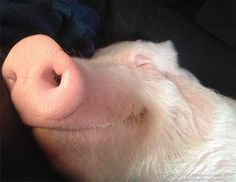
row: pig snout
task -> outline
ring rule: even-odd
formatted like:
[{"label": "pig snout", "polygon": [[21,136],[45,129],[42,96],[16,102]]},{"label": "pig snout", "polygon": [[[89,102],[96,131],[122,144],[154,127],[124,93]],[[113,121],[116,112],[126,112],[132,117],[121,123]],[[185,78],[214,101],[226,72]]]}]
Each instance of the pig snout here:
[{"label": "pig snout", "polygon": [[[132,102],[126,91],[130,84],[123,83],[120,75],[116,76],[113,70],[109,68],[110,72],[105,69],[101,69],[95,65],[90,65],[85,61],[77,62],[70,58],[55,41],[48,37],[43,35],[35,35],[22,40],[14,46],[7,57],[2,70],[4,78],[8,85],[11,92],[11,96],[14,104],[21,116],[23,121],[30,126],[39,127],[55,128],[59,127],[65,129],[81,129],[93,127],[100,124],[107,125],[107,121],[112,122],[125,117],[132,107]],[[115,93],[111,85],[122,85],[123,92],[120,88]],[[124,104],[119,106],[118,101]]]},{"label": "pig snout", "polygon": [[2,70],[4,78],[10,88],[13,102],[23,118],[26,122],[31,121],[26,124],[34,125],[38,125],[37,121],[42,119],[49,118],[54,119],[63,117],[71,113],[77,106],[83,96],[83,83],[80,72],[73,61],[70,60],[71,58],[65,54],[59,46],[52,40],[45,36],[39,36],[34,36],[24,39],[15,45],[7,57]]}]

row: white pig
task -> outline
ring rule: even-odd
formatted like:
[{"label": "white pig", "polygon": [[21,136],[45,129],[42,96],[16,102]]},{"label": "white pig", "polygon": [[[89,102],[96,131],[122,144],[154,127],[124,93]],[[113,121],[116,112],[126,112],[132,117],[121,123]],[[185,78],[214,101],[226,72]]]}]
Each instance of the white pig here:
[{"label": "white pig", "polygon": [[3,76],[9,88],[13,102],[24,123],[30,126],[38,142],[57,169],[71,179],[85,181],[156,181],[160,182],[173,181],[236,181],[236,101],[225,97],[201,85],[197,79],[190,72],[178,66],[177,54],[170,40],[159,44],[145,41],[132,41],[117,43],[108,47],[97,50],[94,56],[90,59],[69,57],[55,41],[45,35],[35,35],[26,38],[17,43],[12,49],[5,60],[2,70]]}]

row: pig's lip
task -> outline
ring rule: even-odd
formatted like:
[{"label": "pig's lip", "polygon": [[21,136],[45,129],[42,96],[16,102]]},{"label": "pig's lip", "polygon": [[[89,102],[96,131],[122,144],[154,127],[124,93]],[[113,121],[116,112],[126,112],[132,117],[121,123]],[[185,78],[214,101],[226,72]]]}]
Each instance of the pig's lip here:
[{"label": "pig's lip", "polygon": [[[129,123],[136,123],[141,122],[145,119],[148,112],[148,109],[145,107],[138,112],[136,112],[133,110],[131,111],[125,119],[114,123],[109,123],[109,122],[101,124],[99,124],[95,125],[95,124],[89,126],[83,127],[79,127],[74,129],[67,127],[69,128],[57,127],[53,128],[43,127],[38,127],[39,128],[53,130],[61,131],[74,132],[78,132],[95,131],[106,131],[114,128],[121,125]],[[37,127],[33,127],[36,128],[38,128]]]},{"label": "pig's lip", "polygon": [[108,130],[120,125],[130,123],[137,123],[144,120],[146,115],[147,115],[148,110],[146,109],[148,108],[143,108],[137,113],[136,113],[132,110],[124,120],[119,121],[115,123],[106,123],[97,125],[93,125],[91,126],[78,129],[77,131],[81,131],[82,133],[82,131],[97,130],[97,131]]}]

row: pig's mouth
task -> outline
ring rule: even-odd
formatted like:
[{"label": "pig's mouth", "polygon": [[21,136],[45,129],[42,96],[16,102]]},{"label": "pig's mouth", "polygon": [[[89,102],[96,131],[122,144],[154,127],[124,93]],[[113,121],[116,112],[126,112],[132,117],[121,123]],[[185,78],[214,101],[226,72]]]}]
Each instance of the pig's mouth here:
[{"label": "pig's mouth", "polygon": [[33,128],[38,128],[50,130],[64,131],[75,132],[79,132],[98,131],[106,131],[111,130],[115,128],[123,127],[132,126],[141,122],[143,122],[147,119],[148,113],[148,109],[145,107],[138,111],[138,112],[133,110],[130,112],[126,118],[120,121],[114,122],[110,122],[108,121],[101,124],[92,124],[89,126],[81,127],[73,129],[73,128],[56,127],[56,128],[39,127],[35,127]]},{"label": "pig's mouth", "polygon": [[138,124],[139,122],[143,122],[147,116],[148,110],[147,108],[143,108],[137,113],[133,111],[131,111],[125,119],[114,123],[115,122],[109,123],[111,122],[107,122],[103,124],[94,125],[87,127],[79,129],[77,130],[80,131],[97,130],[106,130],[111,129],[115,127],[124,126],[125,124],[125,126],[129,125],[130,126],[134,124]]}]

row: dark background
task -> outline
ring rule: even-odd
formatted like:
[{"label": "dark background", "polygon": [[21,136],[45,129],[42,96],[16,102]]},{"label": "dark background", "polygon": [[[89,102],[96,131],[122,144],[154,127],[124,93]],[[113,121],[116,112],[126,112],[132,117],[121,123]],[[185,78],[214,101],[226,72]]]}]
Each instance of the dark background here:
[{"label": "dark background", "polygon": [[[96,47],[102,47],[117,41],[142,39],[156,41],[172,40],[174,43],[179,54],[179,60],[181,65],[189,70],[196,75],[205,86],[210,87],[214,89],[221,94],[236,98],[236,0],[230,0],[225,1],[215,0],[127,0],[123,1],[119,0],[80,0],[85,4],[91,7],[96,11],[100,18],[101,26],[95,40]],[[29,128],[20,123],[20,119],[12,105],[7,89],[1,77],[1,97],[0,101],[1,127],[1,181],[64,181],[65,179],[52,168],[45,157],[42,153],[33,139]]]}]

